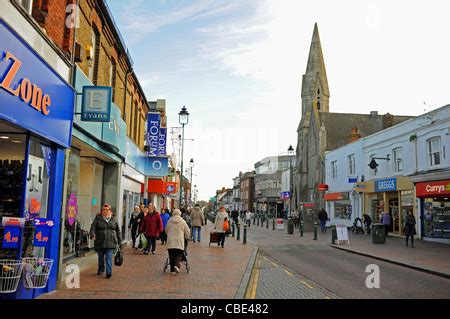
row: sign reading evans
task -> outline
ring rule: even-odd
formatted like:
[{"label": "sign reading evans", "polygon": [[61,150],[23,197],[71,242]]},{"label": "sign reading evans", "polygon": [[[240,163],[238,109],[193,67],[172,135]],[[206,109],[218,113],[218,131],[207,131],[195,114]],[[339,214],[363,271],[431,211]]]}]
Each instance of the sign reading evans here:
[{"label": "sign reading evans", "polygon": [[0,118],[33,132],[65,147],[70,147],[75,94],[73,88],[61,77],[17,34],[0,18]]},{"label": "sign reading evans", "polygon": [[82,121],[103,122],[110,122],[111,104],[112,88],[105,86],[84,86],[83,89],[82,101],[81,118]]},{"label": "sign reading evans", "polygon": [[387,179],[375,180],[374,183],[375,192],[381,192],[396,191],[396,178],[391,178]]}]

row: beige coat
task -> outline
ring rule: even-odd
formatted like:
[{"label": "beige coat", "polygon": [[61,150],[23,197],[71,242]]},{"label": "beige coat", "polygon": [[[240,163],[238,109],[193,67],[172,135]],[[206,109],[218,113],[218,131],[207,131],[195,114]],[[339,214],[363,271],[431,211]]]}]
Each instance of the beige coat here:
[{"label": "beige coat", "polygon": [[227,218],[229,221],[228,214],[225,212],[218,212],[216,216],[215,223],[215,227],[217,232],[225,232],[223,228],[223,226],[225,218]]},{"label": "beige coat", "polygon": [[181,216],[176,215],[171,217],[167,223],[165,231],[167,235],[167,249],[178,249],[185,250],[185,239],[190,239],[190,230],[187,224]]},{"label": "beige coat", "polygon": [[205,223],[205,220],[203,212],[198,208],[193,208],[191,211],[192,222],[192,226],[202,227]]}]

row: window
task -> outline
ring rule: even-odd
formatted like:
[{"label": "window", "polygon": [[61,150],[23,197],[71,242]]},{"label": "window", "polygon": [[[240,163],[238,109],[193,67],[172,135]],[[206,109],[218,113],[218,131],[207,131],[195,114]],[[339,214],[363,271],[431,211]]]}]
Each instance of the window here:
[{"label": "window", "polygon": [[399,148],[395,148],[393,151],[393,160],[394,172],[401,172],[402,170],[402,149],[400,146]]},{"label": "window", "polygon": [[427,148],[429,160],[429,165],[432,166],[437,166],[441,164],[441,156],[440,137],[435,137],[428,140],[427,141]]},{"label": "window", "polygon": [[349,175],[353,175],[356,174],[355,161],[355,155],[353,154],[349,156],[348,157],[349,173]]},{"label": "window", "polygon": [[110,85],[112,88],[112,101],[115,102],[115,98],[116,78],[117,67],[116,63],[114,59],[111,59],[110,74]]},{"label": "window", "polygon": [[98,77],[98,65],[100,46],[100,36],[96,29],[94,28],[91,33],[91,47],[93,55],[90,60],[89,63],[89,75],[88,73],[89,79],[95,84],[93,85],[97,85]]},{"label": "window", "polygon": [[332,175],[332,179],[334,180],[337,179],[337,161],[332,161],[334,162],[331,162]]},{"label": "window", "polygon": [[137,138],[138,124],[139,119],[139,115],[138,104],[136,100],[135,104],[134,113],[133,134],[133,139],[136,143]]}]

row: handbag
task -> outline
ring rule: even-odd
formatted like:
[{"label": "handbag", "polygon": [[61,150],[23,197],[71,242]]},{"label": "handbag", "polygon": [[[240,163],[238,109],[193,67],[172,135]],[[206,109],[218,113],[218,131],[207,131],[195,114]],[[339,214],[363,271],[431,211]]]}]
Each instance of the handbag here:
[{"label": "handbag", "polygon": [[223,229],[226,233],[230,228],[228,220],[224,220],[223,227]]},{"label": "handbag", "polygon": [[115,256],[114,261],[114,265],[117,266],[121,266],[123,263],[123,253],[121,249],[119,248]]}]

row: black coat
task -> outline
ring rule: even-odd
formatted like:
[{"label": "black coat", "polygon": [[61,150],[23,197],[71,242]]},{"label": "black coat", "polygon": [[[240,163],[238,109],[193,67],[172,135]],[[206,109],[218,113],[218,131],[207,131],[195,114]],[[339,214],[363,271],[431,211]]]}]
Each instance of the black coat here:
[{"label": "black coat", "polygon": [[91,225],[90,234],[91,236],[95,236],[95,240],[94,245],[95,249],[114,249],[121,244],[122,241],[120,229],[119,225],[115,218],[111,217],[109,222],[106,221],[102,215],[97,215]]},{"label": "black coat", "polygon": [[326,221],[328,218],[327,212],[326,211],[322,209],[319,213],[318,215],[318,219],[321,221]]},{"label": "black coat", "polygon": [[[136,232],[138,231],[140,226],[140,222],[138,222],[140,215],[139,213],[137,216],[134,216],[134,212],[131,216],[129,223],[129,228],[131,228],[132,232]],[[143,215],[142,216],[143,218]]]},{"label": "black coat", "polygon": [[416,223],[415,217],[407,215],[405,221],[404,231],[406,236],[417,235],[415,227]]}]

